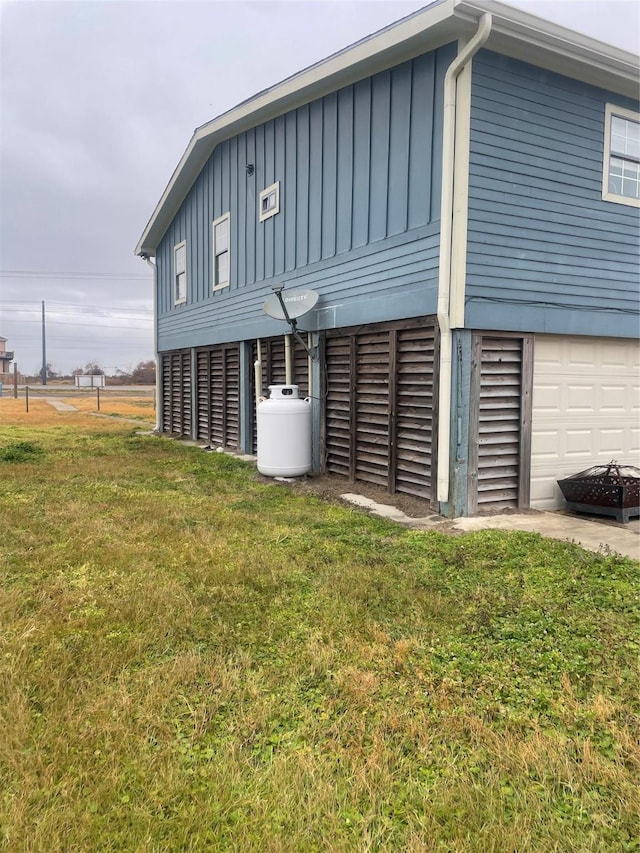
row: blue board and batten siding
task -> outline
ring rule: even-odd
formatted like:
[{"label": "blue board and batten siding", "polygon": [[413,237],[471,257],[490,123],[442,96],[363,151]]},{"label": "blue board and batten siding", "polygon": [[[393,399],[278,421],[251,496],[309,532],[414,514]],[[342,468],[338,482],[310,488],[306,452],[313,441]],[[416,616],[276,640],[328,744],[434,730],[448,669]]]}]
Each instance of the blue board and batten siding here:
[{"label": "blue board and batten siding", "polygon": [[[158,347],[160,351],[279,334],[285,326],[263,316],[262,305],[274,281],[318,290],[321,297],[317,312],[307,319],[317,329],[431,314],[437,308],[443,79],[456,48],[449,45],[332,93],[217,145],[158,247]],[[211,222],[229,210],[231,218],[231,287],[212,293],[211,270]],[[187,302],[173,305],[173,246],[187,240]],[[280,213],[260,223],[257,209],[260,190],[280,181]],[[247,176],[245,165],[254,164],[254,175]]]},{"label": "blue board and batten siding", "polygon": [[639,329],[639,209],[602,200],[602,180],[605,103],[638,111],[638,104],[590,86],[484,50],[473,61],[466,309],[465,325],[470,328],[637,337]]}]

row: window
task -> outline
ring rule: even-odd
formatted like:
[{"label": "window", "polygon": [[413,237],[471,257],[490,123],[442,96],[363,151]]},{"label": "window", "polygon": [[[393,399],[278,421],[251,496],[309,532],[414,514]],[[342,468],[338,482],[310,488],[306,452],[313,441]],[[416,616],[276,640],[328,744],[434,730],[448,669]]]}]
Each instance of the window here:
[{"label": "window", "polygon": [[187,289],[186,249],[186,240],[174,246],[174,304],[186,303]]},{"label": "window", "polygon": [[640,207],[640,114],[607,104],[605,115],[603,186],[602,196],[604,200]]},{"label": "window", "polygon": [[259,219],[261,222],[272,216],[276,215],[279,211],[279,181],[261,191],[259,198]]},{"label": "window", "polygon": [[212,223],[213,268],[212,277],[212,289],[217,290],[228,286],[230,279],[230,258],[229,254],[230,236],[230,215],[227,213]]}]

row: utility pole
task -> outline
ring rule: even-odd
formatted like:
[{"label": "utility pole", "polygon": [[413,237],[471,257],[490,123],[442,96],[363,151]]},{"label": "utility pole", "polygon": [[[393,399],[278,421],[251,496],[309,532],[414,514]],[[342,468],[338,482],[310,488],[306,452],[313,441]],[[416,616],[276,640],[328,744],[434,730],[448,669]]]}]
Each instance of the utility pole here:
[{"label": "utility pole", "polygon": [[46,339],[45,316],[45,302],[43,299],[42,304],[42,385],[46,385],[47,383],[46,349]]}]

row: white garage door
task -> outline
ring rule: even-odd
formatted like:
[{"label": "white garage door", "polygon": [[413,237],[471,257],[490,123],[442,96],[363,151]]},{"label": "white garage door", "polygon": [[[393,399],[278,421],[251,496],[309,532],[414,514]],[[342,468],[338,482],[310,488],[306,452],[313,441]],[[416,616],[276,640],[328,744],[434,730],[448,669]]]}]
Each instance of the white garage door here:
[{"label": "white garage door", "polygon": [[605,464],[613,460],[623,464],[640,465],[640,345],[639,341],[557,336],[535,336],[532,430],[531,489],[531,506],[537,509],[562,508],[564,502],[556,480],[579,472],[597,464]]}]

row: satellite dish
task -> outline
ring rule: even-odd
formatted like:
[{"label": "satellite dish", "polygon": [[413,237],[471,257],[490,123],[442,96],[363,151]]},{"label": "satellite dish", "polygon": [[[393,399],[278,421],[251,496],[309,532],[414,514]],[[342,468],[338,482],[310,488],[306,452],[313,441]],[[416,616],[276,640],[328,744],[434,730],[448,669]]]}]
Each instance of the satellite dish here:
[{"label": "satellite dish", "polygon": [[[295,319],[302,316],[312,310],[318,301],[319,295],[316,291],[304,289],[304,290],[280,291],[280,295],[285,306],[290,319]],[[286,318],[277,293],[274,293],[267,298],[263,305],[264,313],[270,317],[277,320],[285,320]]]}]

